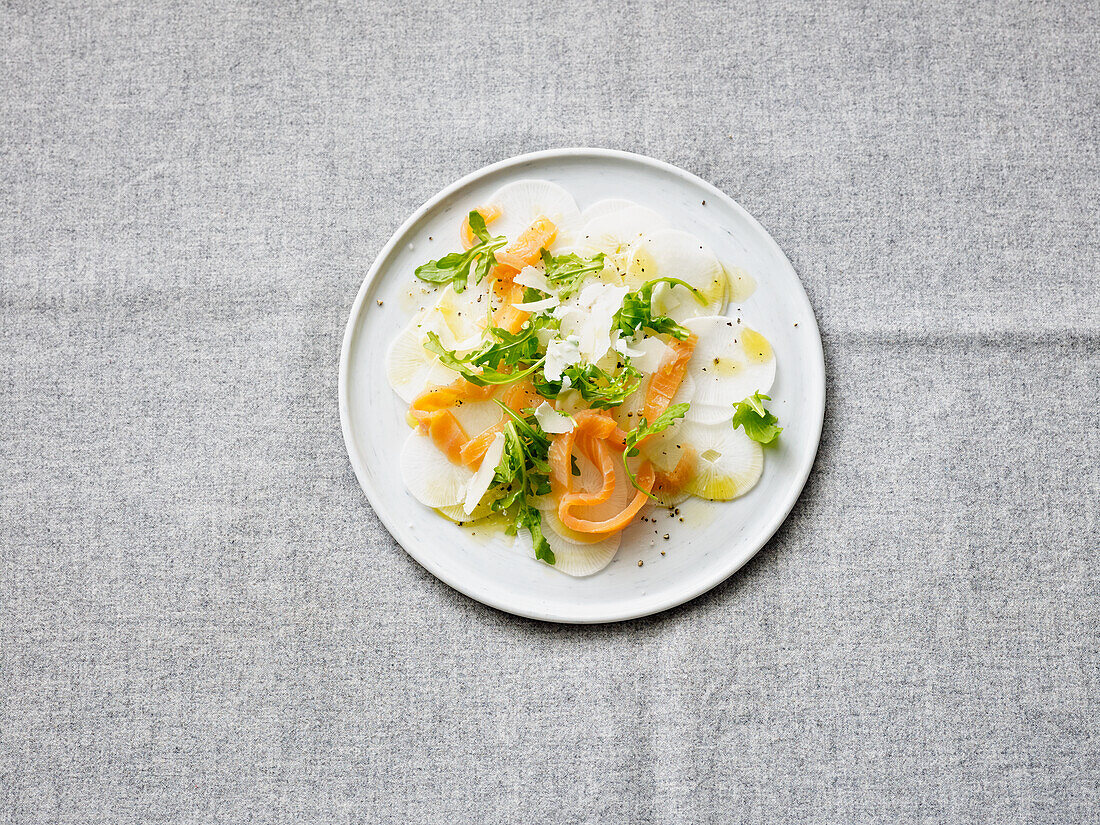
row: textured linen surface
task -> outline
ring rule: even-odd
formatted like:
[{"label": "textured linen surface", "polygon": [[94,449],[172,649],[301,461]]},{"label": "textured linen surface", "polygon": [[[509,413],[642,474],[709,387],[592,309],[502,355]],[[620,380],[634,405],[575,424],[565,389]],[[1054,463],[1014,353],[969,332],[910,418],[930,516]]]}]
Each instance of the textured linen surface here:
[{"label": "textured linen surface", "polygon": [[[1100,265],[1100,8],[1095,2],[718,4],[244,3],[80,2],[64,5],[7,0],[0,8],[0,822],[599,822],[946,822],[1067,823],[1100,821],[1100,606],[1098,600]],[[699,174],[736,198],[768,228],[798,270],[821,322],[829,394],[820,457],[788,523],[746,568],[703,598],[659,616],[609,627],[565,627],[522,620],[479,605],[432,578],[396,545],[366,503],[344,452],[336,404],[338,350],[351,302],[375,253],[409,213],[445,184],[485,164],[526,151],[568,145],[609,146],[656,156]]]}]

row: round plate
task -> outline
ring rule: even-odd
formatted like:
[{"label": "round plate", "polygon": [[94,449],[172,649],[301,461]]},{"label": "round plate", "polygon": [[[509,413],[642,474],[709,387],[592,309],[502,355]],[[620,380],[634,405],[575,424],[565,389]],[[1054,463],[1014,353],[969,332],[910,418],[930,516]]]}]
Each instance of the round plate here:
[{"label": "round plate", "polygon": [[[479,601],[511,613],[542,620],[579,623],[607,622],[648,615],[680,604],[719,584],[752,557],[779,528],[803,488],[818,448],[824,409],[824,366],[821,340],[810,303],[792,266],[766,231],[732,199],[696,176],[663,162],[624,152],[595,149],[561,149],[524,155],[486,167],[445,188],[422,206],[396,232],[377,257],[356,297],[343,339],[339,380],[339,402],[343,433],[352,464],[369,501],[392,535],[418,562],[447,584]],[[398,471],[400,450],[409,432],[404,407],[385,380],[385,356],[390,343],[415,309],[409,293],[418,289],[413,273],[417,265],[457,248],[460,218],[505,183],[526,178],[550,179],[568,189],[582,209],[604,198],[627,198],[659,211],[674,227],[690,231],[708,243],[727,266],[744,268],[759,284],[750,299],[729,308],[771,341],[778,362],[771,406],[785,430],[775,444],[766,448],[764,473],[756,488],[733,502],[683,507],[684,523],[677,522],[669,541],[641,523],[626,535],[615,559],[605,570],[586,578],[571,578],[521,553],[499,537],[461,528],[419,503],[404,487]]]}]

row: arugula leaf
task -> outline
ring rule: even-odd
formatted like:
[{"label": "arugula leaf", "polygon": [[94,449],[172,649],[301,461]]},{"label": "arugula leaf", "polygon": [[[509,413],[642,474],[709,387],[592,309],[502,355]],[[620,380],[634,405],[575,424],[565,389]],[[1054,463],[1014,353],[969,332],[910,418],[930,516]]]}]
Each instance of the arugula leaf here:
[{"label": "arugula leaf", "polygon": [[570,377],[572,387],[578,389],[583,399],[596,409],[609,408],[621,405],[641,384],[641,373],[630,364],[626,364],[617,375],[611,375],[594,364],[587,365],[573,365],[565,369],[563,373]]},{"label": "arugula leaf", "polygon": [[772,400],[758,391],[753,395],[737,403],[732,421],[734,428],[743,427],[749,438],[761,444],[768,444],[774,441],[784,428],[776,426],[778,418],[764,407],[763,401]]},{"label": "arugula leaf", "polygon": [[575,293],[587,274],[597,272],[604,268],[605,256],[602,252],[589,259],[571,253],[554,256],[544,247],[541,252],[545,275],[548,281],[558,287],[558,298],[564,301]]},{"label": "arugula leaf", "polygon": [[525,527],[531,534],[536,558],[552,565],[556,559],[541,529],[541,513],[529,502],[531,497],[547,494],[550,490],[548,452],[549,440],[528,421],[501,405],[512,418],[504,428],[505,447],[501,462],[498,466],[492,486],[504,491],[503,495],[490,504],[492,510],[505,514],[511,520],[505,531],[512,536]]},{"label": "arugula leaf", "polygon": [[536,419],[532,416],[526,418],[521,416],[499,400],[493,399],[506,415],[512,419],[509,426],[514,427],[517,434],[525,443],[529,442],[530,446],[525,448],[527,460],[538,472],[548,476],[550,472],[548,453],[550,445],[550,438],[538,427]]},{"label": "arugula leaf", "polygon": [[541,530],[541,515],[540,510],[526,503],[518,510],[515,523],[517,527],[526,527],[531,534],[536,559],[551,565],[556,564],[556,558]]},{"label": "arugula leaf", "polygon": [[471,230],[478,239],[484,242],[490,239],[483,216],[476,210],[472,210],[468,216],[468,222]]},{"label": "arugula leaf", "polygon": [[684,416],[691,405],[687,402],[670,406],[650,424],[642,417],[637,428],[628,433],[625,439],[626,448],[623,454],[623,460],[624,466],[633,486],[655,500],[654,496],[639,485],[635,474],[630,471],[627,459],[638,455],[640,451],[638,444],[646,438],[667,429]]},{"label": "arugula leaf", "polygon": [[[589,402],[592,408],[605,409],[621,405],[641,384],[641,373],[629,363],[624,365],[618,375],[613,375],[593,364],[583,365],[577,364],[563,368],[562,375],[569,378],[571,388],[579,390],[583,399]],[[544,397],[553,399],[562,391],[563,381],[552,382],[536,376],[533,380],[536,392]]]},{"label": "arugula leaf", "polygon": [[[453,350],[447,350],[442,344],[437,334],[429,331],[424,347],[438,355],[442,364],[461,375],[468,381],[477,386],[496,385],[510,383],[533,373],[545,360],[544,356],[525,367],[518,370],[505,371],[500,369],[500,364],[504,357],[500,350],[507,351],[511,345],[506,345],[502,348],[495,344],[490,344],[465,356],[460,356]],[[488,362],[498,355],[495,365],[489,366]]]},{"label": "arugula leaf", "polygon": [[689,330],[667,316],[654,316],[652,305],[653,291],[658,284],[667,283],[673,286],[681,286],[690,290],[700,304],[705,305],[707,300],[698,290],[680,279],[664,277],[647,281],[639,289],[624,296],[622,307],[616,313],[613,319],[614,327],[618,329],[623,337],[633,336],[640,329],[659,334],[667,333],[680,340],[687,339],[690,334]]},{"label": "arugula leaf", "polygon": [[489,332],[494,341],[487,342],[480,348],[464,356],[459,356],[455,351],[445,349],[436,333],[429,331],[425,348],[439,355],[441,364],[459,373],[469,381],[479,386],[508,383],[531,374],[545,361],[545,355],[540,355],[540,344],[536,333],[550,321],[539,317],[532,317],[516,334],[497,327],[490,327]]},{"label": "arugula leaf", "polygon": [[489,273],[496,261],[495,252],[508,242],[504,236],[489,236],[483,217],[475,210],[469,213],[468,219],[471,230],[480,242],[468,250],[461,252],[453,252],[418,267],[415,271],[415,275],[422,280],[436,284],[451,283],[456,293],[461,293],[465,289],[470,275],[475,276],[475,283],[480,283]]}]

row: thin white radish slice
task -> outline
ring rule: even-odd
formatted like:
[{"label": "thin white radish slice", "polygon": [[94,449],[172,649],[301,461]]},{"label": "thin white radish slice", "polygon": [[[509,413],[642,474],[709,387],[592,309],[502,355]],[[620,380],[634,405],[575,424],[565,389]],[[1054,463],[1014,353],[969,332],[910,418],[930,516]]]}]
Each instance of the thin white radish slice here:
[{"label": "thin white radish slice", "polygon": [[400,472],[406,487],[415,498],[427,506],[437,508],[458,505],[464,502],[468,485],[474,473],[467,468],[451,462],[435,445],[430,437],[414,430],[407,439],[400,455]]},{"label": "thin white radish slice", "polygon": [[672,402],[691,402],[686,418],[697,423],[714,424],[731,421],[735,404],[756,392],[767,393],[774,382],[776,366],[774,354],[766,338],[754,330],[721,315],[688,319],[684,324],[698,339],[686,372],[692,380],[691,386],[683,386]]},{"label": "thin white radish slice", "polygon": [[659,489],[654,489],[653,495],[660,506],[665,507],[674,507],[682,503],[692,496],[685,488],[675,492],[666,492]]},{"label": "thin white radish slice", "polygon": [[500,208],[502,215],[488,227],[492,235],[503,235],[513,242],[538,218],[545,217],[555,224],[557,232],[551,251],[570,245],[574,242],[577,229],[580,223],[580,213],[572,196],[564,189],[556,184],[543,180],[520,180],[501,187],[489,198],[489,202]]},{"label": "thin white radish slice", "polygon": [[667,315],[681,321],[690,317],[717,313],[724,305],[727,286],[727,276],[724,268],[712,251],[696,237],[686,232],[668,229],[650,234],[634,247],[627,269],[627,282],[633,284],[639,284],[658,278],[674,278],[684,281],[699,291],[706,300],[705,306],[688,290],[682,287],[663,284],[656,286],[653,297],[654,314]]},{"label": "thin white radish slice", "polygon": [[686,491],[705,499],[715,501],[724,501],[739,497],[753,488],[761,476],[764,460],[761,445],[749,438],[742,429],[735,429],[730,425],[686,425],[684,436],[695,449],[697,454],[695,474],[685,486]]},{"label": "thin white radish slice", "polygon": [[554,569],[571,576],[579,577],[589,576],[605,568],[614,557],[621,542],[621,532],[614,533],[595,542],[580,541],[575,538],[584,536],[565,527],[553,512],[542,512],[542,532],[555,556]]},{"label": "thin white radish slice", "polygon": [[590,255],[603,252],[624,272],[634,246],[648,235],[665,229],[668,224],[661,215],[645,207],[635,205],[598,216],[582,225],[575,246],[581,254]]},{"label": "thin white radish slice", "polygon": [[460,504],[447,507],[441,507],[435,508],[439,513],[451,521],[461,525],[479,521],[493,514],[493,512],[487,502],[481,502],[470,514],[466,514],[464,504]]},{"label": "thin white radish slice", "polygon": [[489,304],[488,291],[488,284],[484,282],[479,285],[469,284],[462,293],[456,293],[450,284],[442,291],[433,311],[441,317],[444,327],[440,335],[442,343],[449,349],[468,349],[479,344],[482,337]]},{"label": "thin white radish slice", "polygon": [[438,335],[444,347],[464,353],[479,346],[483,338],[482,323],[488,303],[484,295],[487,286],[469,288],[459,295],[449,284],[440,294],[435,304],[431,307],[420,310],[392,342],[386,358],[387,379],[394,390],[403,400],[410,403],[429,386],[438,386],[455,381],[456,373],[442,366],[437,355],[425,348],[429,331]]},{"label": "thin white radish slice", "polygon": [[430,309],[420,311],[398,335],[393,341],[387,353],[386,364],[386,376],[391,387],[405,402],[410,403],[429,385],[443,384],[454,379],[454,373],[439,363],[438,356],[424,348],[424,343],[427,339],[427,332],[433,331],[439,334],[444,325],[440,316]]},{"label": "thin white radish slice", "polygon": [[627,199],[617,198],[608,198],[596,202],[584,209],[581,213],[581,220],[586,223],[596,218],[622,210],[627,208],[639,206],[636,202]]},{"label": "thin white radish slice", "polygon": [[726,501],[737,497],[749,491],[759,479],[763,468],[763,451],[758,443],[749,439],[742,429],[734,429],[731,423],[703,424],[685,421],[655,436],[645,445],[643,452],[658,469],[668,472],[674,469],[686,451],[691,450],[695,452],[694,472],[683,489],[690,494],[713,501]]}]

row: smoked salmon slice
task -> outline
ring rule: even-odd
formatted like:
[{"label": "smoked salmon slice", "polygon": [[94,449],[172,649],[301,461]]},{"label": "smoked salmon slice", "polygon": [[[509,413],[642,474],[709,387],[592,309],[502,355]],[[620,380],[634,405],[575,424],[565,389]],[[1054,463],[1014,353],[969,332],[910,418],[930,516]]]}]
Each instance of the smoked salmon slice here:
[{"label": "smoked salmon slice", "polygon": [[[654,484],[654,472],[649,462],[643,462],[637,476],[638,483],[646,492],[639,491],[622,511],[602,521],[587,520],[574,515],[573,508],[604,503],[610,498],[618,480],[619,464],[611,452],[624,450],[623,433],[605,411],[585,410],[576,413],[574,431],[556,436],[552,441],[549,453],[552,492],[558,500],[558,515],[564,525],[578,532],[594,534],[615,532],[628,526],[649,498],[646,494]],[[577,492],[573,491],[572,460],[574,447],[578,448],[603,474],[603,482],[599,490]]]},{"label": "smoked salmon slice", "polygon": [[410,415],[419,422],[425,419],[429,413],[454,406],[458,402],[468,400],[485,400],[492,396],[495,387],[489,386],[478,386],[471,383],[464,378],[459,378],[451,384],[426,391],[414,399],[410,407]]},{"label": "smoked salmon slice", "polygon": [[469,441],[469,437],[455,415],[449,410],[436,410],[427,416],[427,427],[428,433],[436,447],[447,456],[451,462],[457,464],[461,462],[461,447]]},{"label": "smoked salmon slice", "polygon": [[646,396],[642,414],[648,422],[652,422],[666,410],[682,384],[686,369],[697,343],[697,337],[693,334],[683,340],[673,339],[670,343],[671,352],[667,354],[650,381]]}]

